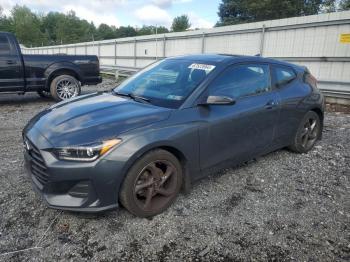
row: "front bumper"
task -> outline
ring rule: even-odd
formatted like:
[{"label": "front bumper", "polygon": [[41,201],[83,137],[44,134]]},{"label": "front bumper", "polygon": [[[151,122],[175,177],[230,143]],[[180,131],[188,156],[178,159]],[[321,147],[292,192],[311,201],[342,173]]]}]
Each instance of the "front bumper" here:
[{"label": "front bumper", "polygon": [[119,190],[123,177],[122,173],[123,164],[117,161],[107,160],[102,159],[87,163],[75,162],[59,161],[49,152],[42,148],[49,148],[48,142],[33,128],[30,133],[26,135],[26,140],[30,147],[24,151],[25,167],[30,178],[34,189],[42,198],[49,207],[57,209],[85,212],[100,212],[118,207],[118,198]]}]

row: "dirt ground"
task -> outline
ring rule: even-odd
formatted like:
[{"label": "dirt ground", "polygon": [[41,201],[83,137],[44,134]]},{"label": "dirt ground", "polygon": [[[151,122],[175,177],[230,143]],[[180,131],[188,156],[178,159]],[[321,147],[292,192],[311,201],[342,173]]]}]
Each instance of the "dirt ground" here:
[{"label": "dirt ground", "polygon": [[[94,261],[235,261],[350,261],[350,114],[330,112],[326,114],[323,138],[309,154],[295,154],[285,150],[280,150],[260,158],[250,164],[222,171],[196,183],[188,195],[180,195],[174,204],[164,213],[155,217],[151,220],[134,217],[122,208],[101,214],[95,215],[82,214],[48,209],[34,192],[23,168],[21,131],[29,119],[54,102],[40,98],[35,94],[26,94],[25,96],[9,95],[0,95],[0,233],[0,261],[51,261],[55,260]],[[110,89],[114,84],[112,80],[108,80],[96,87],[84,88],[85,92]]]}]

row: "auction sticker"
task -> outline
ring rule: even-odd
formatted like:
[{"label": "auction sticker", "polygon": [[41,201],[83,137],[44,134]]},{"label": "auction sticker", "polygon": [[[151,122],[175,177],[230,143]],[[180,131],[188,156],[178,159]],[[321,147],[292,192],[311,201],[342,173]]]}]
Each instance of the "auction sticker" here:
[{"label": "auction sticker", "polygon": [[214,65],[202,64],[192,63],[194,64],[192,64],[187,68],[201,70],[209,71],[209,72],[213,70],[214,68],[215,70],[215,66]]}]

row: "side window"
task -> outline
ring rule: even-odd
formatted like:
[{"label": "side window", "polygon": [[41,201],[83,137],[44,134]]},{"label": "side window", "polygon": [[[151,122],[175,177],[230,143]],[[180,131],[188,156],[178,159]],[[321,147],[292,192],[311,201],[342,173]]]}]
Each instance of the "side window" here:
[{"label": "side window", "polygon": [[285,67],[274,66],[274,72],[276,80],[276,83],[277,87],[280,87],[289,83],[296,78],[296,73],[291,68]]},{"label": "side window", "polygon": [[243,65],[232,66],[226,70],[223,74],[219,75],[210,85],[209,90],[209,95],[225,95],[230,96],[236,98],[258,94],[270,91],[271,89],[271,83],[269,66],[262,64],[245,64]]},{"label": "side window", "polygon": [[11,53],[11,48],[8,38],[4,35],[0,35],[0,55],[7,55]]}]

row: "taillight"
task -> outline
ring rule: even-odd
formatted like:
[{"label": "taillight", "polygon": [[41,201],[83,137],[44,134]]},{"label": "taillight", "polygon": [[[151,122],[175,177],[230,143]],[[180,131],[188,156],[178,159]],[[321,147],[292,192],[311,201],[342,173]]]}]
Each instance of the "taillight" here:
[{"label": "taillight", "polygon": [[313,88],[316,89],[317,87],[317,80],[307,69],[304,75],[304,82],[308,84]]}]

